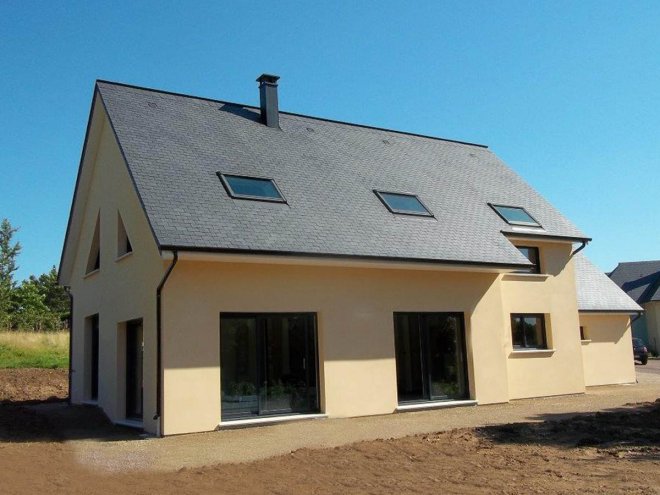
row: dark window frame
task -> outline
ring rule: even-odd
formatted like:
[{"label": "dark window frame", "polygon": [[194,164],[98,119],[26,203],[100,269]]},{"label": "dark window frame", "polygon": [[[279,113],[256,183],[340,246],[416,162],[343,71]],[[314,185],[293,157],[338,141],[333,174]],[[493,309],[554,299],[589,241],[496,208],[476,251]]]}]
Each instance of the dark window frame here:
[{"label": "dark window frame", "polygon": [[[422,217],[435,218],[435,216],[425,203],[420,198],[417,194],[406,192],[400,192],[384,190],[373,189],[373,191],[389,212],[395,214]],[[426,213],[419,212],[415,212],[408,210],[401,210],[393,208],[389,205],[386,199],[381,195],[388,194],[395,195],[412,197],[416,199],[426,211]]]},{"label": "dark window frame", "polygon": [[[227,193],[231,198],[265,202],[274,203],[279,203],[288,204],[288,203],[284,195],[274,179],[270,177],[254,176],[250,176],[221,172],[216,172],[221,182]],[[233,190],[227,178],[228,177],[234,177],[244,179],[251,179],[261,181],[270,181],[276,190],[280,197],[281,198],[259,196],[249,195],[237,193]]]},{"label": "dark window frame", "polygon": [[[536,227],[543,228],[539,221],[528,212],[524,207],[520,206],[511,205],[507,205],[492,203],[487,203],[499,217],[507,223],[511,225],[519,226]],[[505,208],[520,209],[534,221],[532,222],[519,221],[513,220],[509,220],[497,209],[498,207]]]},{"label": "dark window frame", "polygon": [[[425,334],[425,342],[428,338],[428,327],[424,326],[424,318],[431,316],[439,316],[454,317],[458,319],[459,325],[460,340],[459,345],[463,358],[463,384],[465,391],[465,396],[462,398],[435,399],[430,396],[430,386],[429,365],[427,361],[428,355],[428,348],[423,349],[427,352],[422,352],[422,362],[419,363],[423,370],[422,376],[424,392],[427,398],[412,400],[403,400],[397,398],[399,405],[434,402],[447,402],[470,399],[470,382],[469,373],[470,367],[468,359],[467,346],[467,331],[465,313],[453,311],[393,311],[393,326],[396,342],[397,320],[397,316],[414,316],[418,318],[418,322],[420,334]],[[398,366],[396,362],[396,344],[395,347],[395,365]]]},{"label": "dark window frame", "polygon": [[[313,311],[289,312],[268,311],[260,312],[221,311],[219,314],[219,331],[220,355],[221,361],[220,365],[222,370],[222,322],[223,318],[232,319],[255,319],[257,331],[263,331],[265,328],[265,319],[272,316],[287,317],[305,316],[311,318],[313,338],[314,360],[313,367],[315,375],[316,404],[312,410],[303,413],[293,412],[284,413],[284,415],[316,414],[322,412],[322,398],[320,368],[320,340],[318,318],[318,313]],[[222,416],[221,421],[226,422],[243,419],[251,419],[250,415],[238,415]],[[258,356],[263,356],[264,351],[262,337],[258,337]],[[264,362],[259,362],[259,357],[257,360],[257,375],[262,378]],[[283,414],[279,412],[261,414],[257,417],[273,417],[282,416]]]},{"label": "dark window frame", "polygon": [[[515,271],[515,273],[524,273],[541,274],[541,267],[540,250],[537,246],[518,245],[514,245],[520,252],[520,249],[527,249],[532,251],[536,253],[536,262],[533,267],[523,268]],[[527,257],[527,258],[531,263],[533,261]],[[525,255],[521,251],[521,254]]]},{"label": "dark window frame", "polygon": [[[514,350],[548,350],[547,329],[545,319],[545,314],[541,313],[513,313],[510,315],[511,327],[512,345]],[[527,345],[525,332],[522,333],[523,341],[523,345],[516,344],[514,340],[514,333],[516,325],[516,319],[522,319],[524,323],[524,318],[530,318],[534,317],[540,319],[542,339],[541,346],[531,346]]]}]

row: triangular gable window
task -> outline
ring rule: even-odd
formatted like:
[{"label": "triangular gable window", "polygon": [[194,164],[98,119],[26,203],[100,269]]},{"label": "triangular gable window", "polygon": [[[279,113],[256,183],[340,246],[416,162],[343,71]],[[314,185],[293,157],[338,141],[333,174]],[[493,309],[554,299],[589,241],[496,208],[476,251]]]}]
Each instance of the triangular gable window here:
[{"label": "triangular gable window", "polygon": [[118,212],[118,232],[117,257],[120,257],[130,253],[134,250],[133,249],[124,224],[120,214]]},{"label": "triangular gable window", "polygon": [[90,273],[100,269],[100,234],[99,230],[100,216],[99,214],[96,221],[93,238],[87,264],[87,268],[86,273]]}]

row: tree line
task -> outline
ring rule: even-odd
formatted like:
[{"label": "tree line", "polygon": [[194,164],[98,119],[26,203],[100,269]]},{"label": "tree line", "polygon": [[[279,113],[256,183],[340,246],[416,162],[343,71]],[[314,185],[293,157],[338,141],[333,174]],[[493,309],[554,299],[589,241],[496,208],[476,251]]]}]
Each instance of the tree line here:
[{"label": "tree line", "polygon": [[22,249],[20,243],[13,240],[14,236],[19,229],[12,226],[8,219],[4,219],[0,225],[0,328],[7,330],[22,330],[43,331],[67,329],[70,310],[70,299],[64,288],[58,285],[57,280],[58,274],[54,265],[49,271],[38,276],[32,275],[18,284],[14,278],[15,273],[18,268],[17,259]]}]

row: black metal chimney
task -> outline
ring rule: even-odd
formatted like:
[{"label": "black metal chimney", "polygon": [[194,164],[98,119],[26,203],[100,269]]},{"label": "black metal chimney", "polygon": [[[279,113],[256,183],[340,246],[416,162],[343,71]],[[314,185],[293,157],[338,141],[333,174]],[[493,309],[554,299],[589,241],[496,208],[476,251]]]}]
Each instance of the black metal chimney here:
[{"label": "black metal chimney", "polygon": [[277,82],[280,76],[266,74],[262,74],[257,80],[259,83],[260,98],[261,118],[262,123],[270,127],[279,128],[279,118]]}]

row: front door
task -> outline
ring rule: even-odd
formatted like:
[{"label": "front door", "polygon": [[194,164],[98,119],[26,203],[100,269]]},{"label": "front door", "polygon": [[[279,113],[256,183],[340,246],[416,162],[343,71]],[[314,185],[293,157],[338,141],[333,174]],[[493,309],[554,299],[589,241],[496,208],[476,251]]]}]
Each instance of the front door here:
[{"label": "front door", "polygon": [[313,412],[318,411],[317,354],[315,315],[310,313],[288,314],[222,314],[220,319],[221,343],[221,379],[222,420],[257,416]]},{"label": "front door", "polygon": [[127,322],[126,327],[126,418],[142,420],[143,412],[143,388],[142,384],[143,368],[143,333],[142,320]]},{"label": "front door", "polygon": [[400,403],[465,399],[469,393],[468,387],[463,316],[459,313],[395,313],[394,318],[398,398]]}]

